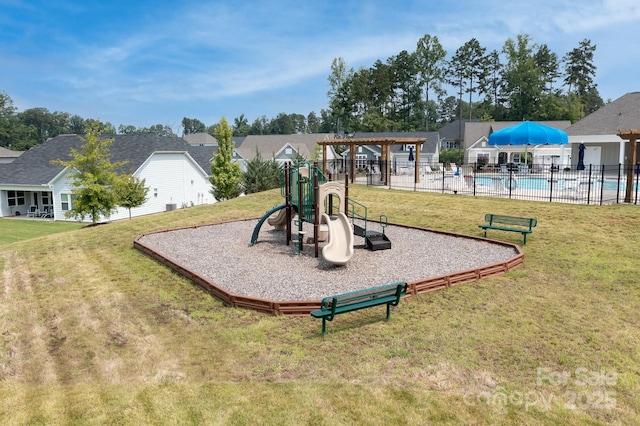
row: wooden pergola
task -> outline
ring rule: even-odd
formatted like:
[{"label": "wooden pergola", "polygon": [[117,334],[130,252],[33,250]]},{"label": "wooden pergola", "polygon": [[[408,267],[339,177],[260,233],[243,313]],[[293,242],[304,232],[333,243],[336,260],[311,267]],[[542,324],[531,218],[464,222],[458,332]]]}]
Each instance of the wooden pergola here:
[{"label": "wooden pergola", "polygon": [[[355,182],[356,146],[373,145],[379,145],[381,148],[381,158],[382,164],[388,165],[380,172],[384,174],[384,178],[386,183],[390,182],[391,168],[387,166],[390,164],[391,154],[391,145],[417,145],[414,152],[415,158],[415,164],[419,164],[420,159],[421,145],[426,142],[426,138],[395,138],[384,137],[380,138],[362,138],[340,139],[329,139],[316,141],[322,148],[322,169],[323,173],[327,173],[326,154],[326,147],[330,145],[339,145],[348,146],[349,150],[349,177],[351,182]],[[419,183],[420,176],[419,167],[414,167],[415,183]]]},{"label": "wooden pergola", "polygon": [[618,135],[621,138],[629,141],[627,148],[626,154],[628,168],[627,171],[627,177],[625,197],[624,202],[627,203],[631,203],[633,194],[633,189],[634,171],[635,167],[638,162],[637,151],[637,141],[640,136],[640,129],[630,129],[628,130],[619,130]]}]

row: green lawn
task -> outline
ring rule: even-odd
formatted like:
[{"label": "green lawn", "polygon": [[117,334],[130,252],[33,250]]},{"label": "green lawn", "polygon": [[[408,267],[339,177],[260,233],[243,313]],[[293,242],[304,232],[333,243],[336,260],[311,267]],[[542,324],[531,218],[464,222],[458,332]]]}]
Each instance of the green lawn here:
[{"label": "green lawn", "polygon": [[84,225],[75,222],[69,222],[53,221],[45,219],[41,220],[10,219],[4,218],[0,218],[0,246],[11,243],[30,239],[42,236],[78,229]]},{"label": "green lawn", "polygon": [[[278,317],[227,307],[131,247],[134,238],[145,232],[259,216],[282,200],[278,189],[209,206],[196,207],[0,245],[0,259],[4,262],[0,302],[0,424],[228,424],[239,425],[272,424],[418,425],[431,424],[640,424],[640,286],[638,282],[638,237],[640,233],[640,207],[631,205],[585,206],[388,190],[355,185],[349,188],[349,196],[367,206],[372,217],[385,213],[392,222],[480,236],[478,226],[487,212],[538,218],[538,225],[523,247],[525,264],[506,274],[403,300],[386,323],[383,308],[364,310],[336,317],[325,337],[320,336],[320,322],[309,317]],[[495,231],[489,236],[520,244],[522,235]]]}]

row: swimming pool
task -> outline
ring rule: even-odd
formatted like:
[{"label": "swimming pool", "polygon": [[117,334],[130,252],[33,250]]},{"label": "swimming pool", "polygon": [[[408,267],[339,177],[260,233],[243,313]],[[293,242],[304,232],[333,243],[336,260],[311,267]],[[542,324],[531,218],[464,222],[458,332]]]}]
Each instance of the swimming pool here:
[{"label": "swimming pool", "polygon": [[[517,183],[515,187],[516,188],[512,187],[512,189],[520,189],[543,190],[550,190],[550,184],[548,178],[536,177],[518,177],[514,175]],[[479,185],[489,186],[493,186],[493,180],[496,176],[480,176],[476,178],[476,184]],[[509,180],[509,176],[500,176],[505,186],[508,185]]]},{"label": "swimming pool", "polygon": [[[522,176],[513,175],[517,182],[515,189],[512,185],[512,189],[533,190],[551,190],[551,179],[546,177]],[[618,179],[605,179],[601,189],[614,191],[617,190],[622,191],[626,191],[626,179],[620,179],[619,186],[617,189]],[[554,178],[553,181],[557,182],[557,189],[564,189],[570,187],[575,187],[576,178],[566,177],[568,178]],[[476,185],[493,186],[493,179],[496,176],[478,176],[476,179]],[[600,188],[601,180],[591,179],[591,188]],[[584,178],[580,178],[580,188],[587,188],[589,181]],[[501,176],[500,177],[507,188],[508,187],[509,175]],[[636,185],[634,182],[634,192],[636,189]]]}]

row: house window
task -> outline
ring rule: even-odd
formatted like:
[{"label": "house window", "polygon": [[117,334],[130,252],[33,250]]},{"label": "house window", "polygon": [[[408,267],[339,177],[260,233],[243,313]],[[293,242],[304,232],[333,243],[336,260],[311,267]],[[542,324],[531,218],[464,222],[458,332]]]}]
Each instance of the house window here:
[{"label": "house window", "polygon": [[481,167],[489,163],[490,159],[490,155],[487,153],[478,153],[476,159],[476,161],[477,165]]},{"label": "house window", "polygon": [[49,192],[42,192],[41,195],[42,204],[45,205],[49,205],[50,203],[50,197]]},{"label": "house window", "polygon": [[154,188],[154,198],[157,197],[158,197],[158,189],[156,188]]},{"label": "house window", "polygon": [[356,158],[356,168],[365,168],[367,165],[367,156],[363,154],[364,155],[358,155],[357,153]]},{"label": "house window", "polygon": [[24,191],[8,191],[8,206],[12,206],[23,205],[25,204],[25,196]]},{"label": "house window", "polygon": [[290,148],[286,148],[285,150],[285,154],[287,155],[291,155],[292,153],[292,149]]},{"label": "house window", "polygon": [[71,194],[62,193],[60,196],[61,205],[61,209],[64,211],[68,211],[72,209],[72,198]]}]

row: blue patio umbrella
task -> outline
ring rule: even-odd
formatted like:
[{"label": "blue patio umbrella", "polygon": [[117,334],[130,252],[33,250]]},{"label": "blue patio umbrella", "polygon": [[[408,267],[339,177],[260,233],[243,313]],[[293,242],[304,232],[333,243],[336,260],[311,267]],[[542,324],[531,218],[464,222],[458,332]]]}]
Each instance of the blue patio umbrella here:
[{"label": "blue patio umbrella", "polygon": [[557,145],[568,144],[568,137],[566,132],[553,127],[529,121],[524,122],[501,129],[489,135],[489,145],[498,146],[505,146],[509,145],[518,146],[525,146],[526,151],[529,145]]},{"label": "blue patio umbrella", "polygon": [[409,149],[408,161],[415,161],[413,149],[413,146],[410,146]]}]

